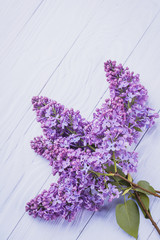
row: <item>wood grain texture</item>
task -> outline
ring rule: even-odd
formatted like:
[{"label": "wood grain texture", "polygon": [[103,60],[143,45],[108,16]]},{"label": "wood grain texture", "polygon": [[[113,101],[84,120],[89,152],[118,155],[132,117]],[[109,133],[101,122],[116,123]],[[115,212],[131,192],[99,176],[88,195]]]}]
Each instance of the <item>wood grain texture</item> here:
[{"label": "wood grain texture", "polygon": [[[79,240],[109,239],[132,239],[117,226],[114,212],[116,203],[122,201],[120,199],[110,204],[106,204],[100,211],[96,213],[81,211],[73,222],[69,223],[59,218],[54,222],[45,222],[41,220],[31,218],[24,210],[25,203],[45,188],[49,187],[50,183],[57,180],[51,174],[51,170],[46,160],[38,156],[30,149],[29,142],[34,137],[41,134],[40,126],[35,120],[35,116],[31,109],[30,101],[33,95],[40,94],[54,99],[68,106],[80,110],[83,116],[91,118],[91,112],[105,100],[108,96],[107,86],[103,69],[103,62],[108,59],[115,59],[119,62],[124,63],[136,72],[140,73],[142,82],[149,91],[150,103],[158,112],[160,108],[159,101],[160,78],[158,61],[160,56],[159,46],[160,38],[160,16],[159,12],[160,4],[157,0],[152,1],[148,0],[134,1],[125,0],[103,1],[71,1],[32,1],[32,4],[27,2],[23,4],[17,0],[5,2],[3,6],[4,12],[3,20],[6,31],[1,42],[4,49],[0,57],[1,87],[1,102],[0,109],[2,113],[0,122],[1,130],[1,159],[0,166],[2,170],[0,177],[0,239],[27,240],[32,239]],[[135,180],[144,178],[150,182],[158,189],[160,180],[158,159],[160,139],[160,121],[158,120],[156,125],[149,131],[144,134],[136,149],[139,153],[139,170],[135,176]],[[148,239],[153,240],[159,239],[151,224],[141,217],[141,222],[138,240]],[[151,210],[156,221],[160,221],[160,201],[151,199]],[[15,15],[17,19],[14,24],[11,22]],[[12,32],[9,32],[11,26]]]},{"label": "wood grain texture", "polygon": [[16,39],[19,35],[24,29],[36,12],[40,6],[42,4],[43,0],[33,0],[29,4],[27,0],[22,1],[18,0],[7,0],[5,1],[1,1],[0,16],[0,30],[1,28],[0,35],[0,63],[4,58],[5,56],[11,47],[11,46]]},{"label": "wood grain texture", "polygon": [[[3,106],[3,109],[10,105],[12,101],[12,108],[11,106],[3,117],[2,115],[1,123],[5,128],[5,132],[2,131],[3,139],[2,144],[6,142],[14,131],[23,117],[30,105],[30,100],[33,95],[39,94],[65,57],[79,37],[79,36],[94,14],[101,2],[96,0],[92,1],[92,5],[86,1],[64,1],[44,1],[25,28],[21,33],[9,52],[5,58],[4,56],[0,69],[2,76],[1,85],[2,83],[1,94],[1,100],[5,99]],[[8,97],[7,100],[4,93],[8,91]],[[6,121],[6,119],[10,119],[10,121]],[[24,90],[19,91],[20,88]],[[12,111],[13,107],[15,111]]]}]

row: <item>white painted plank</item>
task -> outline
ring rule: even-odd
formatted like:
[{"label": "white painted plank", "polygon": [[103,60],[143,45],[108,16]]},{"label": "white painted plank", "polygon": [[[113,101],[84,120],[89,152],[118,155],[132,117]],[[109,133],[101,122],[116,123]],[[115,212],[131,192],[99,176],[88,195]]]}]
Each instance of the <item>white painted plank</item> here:
[{"label": "white painted plank", "polygon": [[[141,83],[144,84],[148,91],[150,104],[153,107],[158,111],[160,107],[159,102],[159,65],[157,64],[159,60],[160,52],[159,44],[160,38],[160,30],[159,32],[160,26],[160,14],[158,11],[158,14],[154,20],[153,21],[152,25],[148,28],[143,37],[137,45],[136,43],[134,50],[131,54],[124,62],[122,60],[121,63],[125,66],[127,66],[136,73],[140,74]],[[102,97],[98,105],[99,107],[103,103],[105,98],[109,97],[109,93],[105,93]],[[121,62],[117,60],[117,64],[119,62]]]},{"label": "white painted plank", "polygon": [[[55,1],[49,0],[42,3],[42,5],[32,18],[18,37],[7,54],[3,57],[3,61],[0,66],[1,77],[1,86],[0,95],[2,104],[1,109],[4,113],[0,121],[0,126],[3,126],[1,134],[2,139],[1,144],[5,142],[20,121],[30,105],[30,100],[34,94],[38,94],[44,86],[47,81],[54,72],[68,52],[85,27],[88,22],[94,14],[101,2],[96,0],[90,1],[83,0],[81,1],[75,1],[71,0],[67,1]],[[7,112],[3,110],[7,108]]]},{"label": "white painted plank", "polygon": [[19,0],[4,0],[6,1],[1,1],[0,6],[0,62],[1,62],[9,49],[20,33],[24,29],[26,25],[31,19],[40,6],[43,1],[44,0],[34,0],[30,1],[24,0],[23,1]]},{"label": "white painted plank", "polygon": [[[115,44],[111,44],[116,35],[116,31],[119,26],[115,29],[110,31],[110,33],[113,37],[106,44],[106,41],[101,42],[97,41],[102,38],[103,32],[107,35],[108,27],[104,32],[104,25],[100,26],[105,20],[107,23],[107,18],[102,14],[99,15],[103,16],[96,26],[96,23],[100,17],[98,16],[92,24],[87,31],[80,42],[78,42],[76,47],[69,57],[69,60],[66,60],[56,73],[52,79],[55,79],[55,83],[51,82],[46,87],[43,92],[43,94],[54,97],[62,102],[66,102],[69,106],[73,106],[81,109],[83,113],[87,115],[90,108],[89,106],[93,100],[94,105],[98,99],[96,89],[90,98],[90,93],[87,89],[93,89],[100,85],[97,84],[100,77],[103,73],[103,81],[105,81],[103,69],[100,65],[101,60],[106,56],[105,51],[110,50],[110,55],[111,57],[115,56],[114,50]],[[50,169],[46,167],[47,165],[46,161],[40,158],[36,158],[33,165],[30,165],[35,156],[29,148],[28,143],[31,138],[39,133],[39,126],[35,123],[25,136],[20,134],[23,132],[21,130],[26,127],[28,120],[32,121],[33,115],[28,112],[26,117],[23,122],[21,128],[18,129],[17,134],[10,143],[13,147],[13,141],[18,139],[18,143],[17,148],[13,155],[8,159],[10,167],[6,166],[6,173],[15,168],[11,175],[11,180],[18,184],[18,179],[20,180],[23,175],[23,178],[11,195],[8,203],[2,205],[3,207],[2,217],[3,223],[7,219],[11,211],[14,211],[14,216],[10,216],[9,223],[13,224],[12,219],[16,220],[23,214],[24,204],[28,196],[34,196],[44,180],[42,182],[42,177],[44,178],[49,175]],[[60,239],[64,239],[64,233],[68,239],[75,239],[90,215],[91,214],[86,213],[81,218],[81,212],[78,216],[77,224],[75,228],[70,225],[62,222],[57,225],[48,224],[38,220],[34,220],[30,217],[26,215],[25,216],[11,236],[11,239],[32,239],[36,237],[44,239],[44,236],[50,236],[46,239],[51,239],[55,236],[57,236],[56,240]],[[126,56],[133,47],[133,45],[125,48],[123,46],[127,45],[125,41],[125,35],[123,41],[120,41],[119,50],[123,47],[126,54]],[[109,21],[113,20],[119,10],[118,7],[115,15],[111,11]],[[134,38],[134,31],[132,37],[130,34],[130,39],[133,39],[134,45],[140,34]],[[141,31],[144,30],[148,22],[146,22],[144,27],[144,18],[141,24]],[[3,234],[6,234],[9,228],[5,225]],[[33,180],[34,176],[39,176],[35,178],[34,185],[28,186]],[[11,183],[8,180],[6,191],[6,198],[8,189]],[[125,59],[121,52],[119,59],[120,61]],[[98,88],[101,94],[105,84]],[[133,14],[133,20],[131,20],[129,25],[133,22],[134,26],[135,17]],[[125,33],[126,37],[129,33],[129,26]],[[125,18],[122,18],[122,22],[119,24],[124,25]],[[86,88],[86,96],[84,98],[84,93],[82,90]],[[65,87],[70,83],[71,88]],[[90,85],[89,83],[93,77],[93,81]],[[126,19],[130,15],[130,11],[126,17]],[[36,84],[34,91],[38,89]],[[14,205],[17,209],[12,210]],[[142,15],[142,10],[138,13]],[[100,36],[97,38],[96,32]],[[97,62],[99,64],[96,71]],[[56,79],[61,79],[57,83]],[[78,89],[82,89],[80,94]],[[74,96],[73,89],[76,91]],[[38,175],[42,172],[43,176]],[[122,35],[118,36],[120,40]],[[93,73],[95,67],[95,76]],[[87,102],[87,98],[91,99]],[[20,169],[16,169],[18,165]],[[24,174],[19,174],[18,171]],[[20,199],[19,201],[20,196],[24,196]],[[43,223],[46,226],[43,228]],[[91,63],[88,64],[89,59]],[[24,187],[26,191],[24,194]],[[84,62],[86,66],[83,66]],[[89,76],[87,80],[86,76]],[[26,154],[24,157],[24,151]],[[56,235],[52,235],[55,233],[56,231]],[[88,57],[86,61],[86,56]]]}]

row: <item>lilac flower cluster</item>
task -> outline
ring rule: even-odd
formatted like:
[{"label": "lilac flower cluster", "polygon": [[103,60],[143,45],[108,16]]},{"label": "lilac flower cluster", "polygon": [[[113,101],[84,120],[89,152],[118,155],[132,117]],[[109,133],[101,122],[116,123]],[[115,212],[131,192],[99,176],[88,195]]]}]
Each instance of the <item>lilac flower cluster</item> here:
[{"label": "lilac flower cluster", "polygon": [[88,121],[81,117],[79,110],[75,112],[73,109],[68,109],[63,106],[55,101],[49,99],[45,97],[39,97],[37,96],[32,98],[33,110],[36,111],[37,119],[37,121],[41,123],[41,127],[46,138],[52,142],[56,140],[57,138],[61,137],[65,138],[66,142],[70,143],[74,145],[74,142],[78,142],[81,138],[78,136],[83,136],[84,134],[84,128],[88,123]]},{"label": "lilac flower cluster", "polygon": [[127,151],[127,147],[138,140],[140,133],[144,127],[149,128],[154,124],[154,119],[159,115],[156,113],[152,113],[152,109],[151,109],[145,104],[148,98],[147,91],[140,83],[139,79],[139,75],[135,75],[128,70],[128,68],[124,69],[121,64],[117,66],[115,61],[110,61],[110,60],[105,63],[105,70],[108,83],[109,81],[109,86],[111,99],[107,99],[100,109],[96,109],[96,113],[93,114],[93,118],[92,122],[85,127],[86,142],[90,144],[94,144],[97,148],[101,149],[107,153],[114,153],[116,162],[120,166],[121,166],[125,174],[135,172],[137,168],[138,159],[137,158],[137,153]]},{"label": "lilac flower cluster", "polygon": [[107,80],[109,84],[111,99],[107,99],[100,109],[97,109],[93,116],[93,120],[90,122],[81,117],[80,113],[71,109],[67,109],[62,105],[45,97],[33,97],[32,101],[33,105],[33,110],[36,111],[37,119],[41,124],[45,138],[42,136],[34,138],[31,142],[31,147],[40,155],[49,160],[52,170],[53,175],[58,174],[59,178],[57,183],[52,183],[48,191],[45,190],[35,198],[26,204],[26,210],[31,215],[38,216],[47,220],[55,219],[60,216],[71,221],[79,209],[84,208],[92,211],[96,211],[103,205],[106,198],[110,201],[120,196],[121,191],[113,182],[113,178],[104,174],[108,172],[108,167],[114,164],[122,168],[123,172],[126,174],[136,171],[138,160],[137,153],[127,151],[128,146],[137,141],[141,129],[145,127],[151,127],[154,123],[154,119],[159,116],[151,111],[153,110],[147,107],[146,102],[148,97],[146,89],[139,83],[139,76],[131,73],[128,68],[124,69],[122,65],[116,65],[116,62],[108,60],[105,64],[105,69]]},{"label": "lilac flower cluster", "polygon": [[135,133],[135,137],[134,134],[134,130],[136,130],[136,128],[151,127],[154,123],[154,119],[159,116],[158,115],[157,113],[152,113],[152,109],[148,107],[146,103],[148,98],[147,90],[140,84],[139,75],[134,75],[134,72],[130,72],[128,68],[128,66],[125,70],[121,64],[117,66],[115,61],[110,61],[110,60],[105,63],[105,70],[108,83],[109,81],[110,94],[111,98],[119,97],[124,100],[123,101],[126,113],[126,122],[131,129],[132,129],[134,138],[136,139],[138,137]]},{"label": "lilac flower cluster", "polygon": [[[108,195],[111,201],[114,197],[119,197],[119,193],[115,187],[110,184],[106,188],[104,184],[104,176],[98,177],[94,175],[88,171],[90,167],[94,167],[96,160],[96,154],[94,154],[95,162],[93,160],[89,163],[88,159],[92,156],[91,150],[83,151],[79,149],[74,150],[72,149],[62,148],[64,149],[59,149],[59,153],[57,157],[57,161],[62,164],[60,169],[59,167],[59,178],[57,183],[52,183],[48,191],[44,191],[40,194],[34,199],[27,204],[26,209],[29,213],[35,217],[42,217],[46,220],[54,219],[61,216],[70,221],[74,218],[77,211],[83,208],[94,211],[98,210],[100,206],[104,203],[104,200]],[[96,170],[100,170],[100,164],[96,165]],[[108,177],[105,177],[105,181],[108,182]]]}]

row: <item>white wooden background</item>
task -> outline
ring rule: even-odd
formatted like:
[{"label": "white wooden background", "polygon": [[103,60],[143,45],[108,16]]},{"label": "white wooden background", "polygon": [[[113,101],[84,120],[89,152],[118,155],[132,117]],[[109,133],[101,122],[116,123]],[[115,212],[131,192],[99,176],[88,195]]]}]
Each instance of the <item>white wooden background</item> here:
[{"label": "white wooden background", "polygon": [[[117,200],[104,206],[99,212],[95,213],[84,210],[79,213],[74,221],[69,223],[61,219],[51,222],[31,218],[25,211],[25,203],[45,188],[48,189],[50,184],[55,180],[51,173],[51,168],[46,160],[36,155],[30,147],[30,140],[41,134],[40,126],[35,120],[35,114],[32,110],[31,101],[32,96],[39,95],[47,96],[75,109],[79,109],[84,117],[90,119],[95,107],[100,105],[108,96],[107,85],[103,68],[104,61],[111,59],[130,67],[134,72],[140,74],[142,83],[148,89],[150,97],[149,104],[159,112],[160,108],[160,0],[34,0],[0,0],[0,111],[1,115],[0,122],[1,131],[0,137],[1,156],[0,161],[0,240],[31,240],[35,239],[44,240],[100,240],[134,239],[121,230],[116,223],[115,214],[115,205],[122,200]],[[149,181],[156,189],[160,189],[160,120],[157,120],[156,125],[143,134],[137,146],[133,146],[139,154],[139,165],[138,172],[134,177],[135,181],[142,179]],[[141,215],[141,220],[138,240],[155,240],[160,238],[151,223]],[[151,210],[153,217],[160,227],[160,199],[151,198]]]}]

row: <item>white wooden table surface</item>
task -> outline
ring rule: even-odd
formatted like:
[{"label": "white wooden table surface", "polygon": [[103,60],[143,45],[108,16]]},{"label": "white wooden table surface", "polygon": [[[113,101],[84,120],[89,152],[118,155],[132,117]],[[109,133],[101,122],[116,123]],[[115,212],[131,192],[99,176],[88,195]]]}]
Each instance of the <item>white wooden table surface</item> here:
[{"label": "white wooden table surface", "polygon": [[[32,96],[39,95],[46,96],[75,109],[79,109],[84,117],[90,119],[95,107],[100,105],[108,96],[107,85],[103,68],[104,61],[111,59],[123,64],[141,76],[141,83],[149,90],[149,103],[156,111],[160,111],[160,0],[46,0],[0,0],[0,110],[1,114],[0,123],[1,130],[0,135],[1,156],[0,161],[0,240],[31,240],[35,239],[42,240],[100,240],[134,239],[121,230],[116,223],[115,212],[115,205],[119,200],[107,204],[97,213],[84,210],[79,213],[74,221],[69,223],[61,219],[50,222],[30,217],[25,211],[25,204],[44,189],[48,189],[49,185],[55,180],[51,173],[51,168],[46,160],[36,155],[30,147],[30,140],[41,134],[41,129],[35,118],[35,114],[32,110],[31,101]],[[158,119],[155,126],[143,134],[137,146],[133,146],[139,154],[139,168],[134,177],[135,181],[142,179],[149,181],[156,189],[160,189],[160,120]],[[156,240],[160,238],[149,220],[144,219],[141,213],[141,220],[138,240]],[[160,201],[151,197],[151,210],[153,217],[160,227]]]}]

